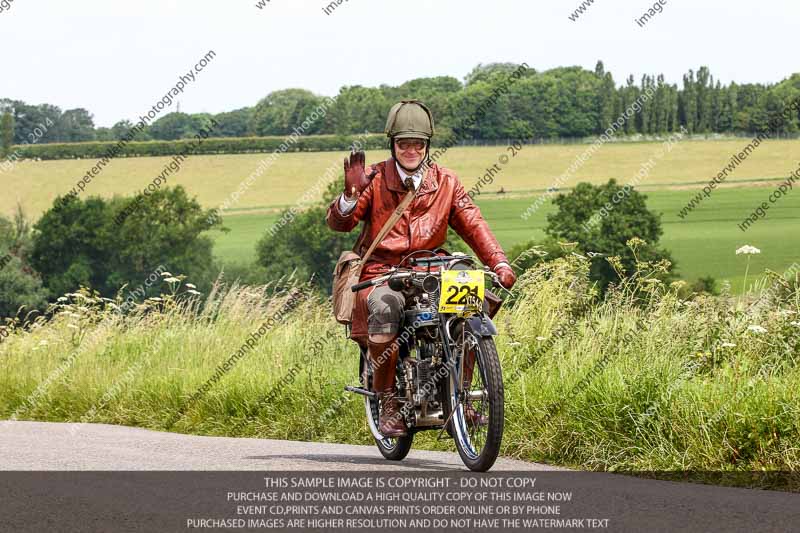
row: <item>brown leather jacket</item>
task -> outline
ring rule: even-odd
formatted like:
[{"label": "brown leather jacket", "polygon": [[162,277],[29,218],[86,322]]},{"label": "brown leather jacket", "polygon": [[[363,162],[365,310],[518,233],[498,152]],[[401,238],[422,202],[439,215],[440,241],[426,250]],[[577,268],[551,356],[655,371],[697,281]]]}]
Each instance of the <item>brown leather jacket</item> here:
[{"label": "brown leather jacket", "polygon": [[[375,249],[362,271],[361,281],[382,275],[386,267],[398,264],[406,254],[418,250],[434,250],[442,245],[446,239],[448,225],[452,226],[483,263],[493,268],[499,263],[508,259],[479,210],[452,171],[433,163],[423,179],[416,196],[396,224]],[[358,199],[356,206],[346,216],[340,213],[338,196],[328,208],[326,219],[328,226],[335,231],[349,232],[363,219],[365,223],[354,250],[362,256],[407,192],[401,181],[393,158],[366,169],[367,175],[377,168],[377,173]],[[368,312],[366,302],[371,289],[358,292],[354,308],[350,337],[362,344],[366,342]]]},{"label": "brown leather jacket", "polygon": [[[499,263],[507,260],[504,252],[482,216],[478,207],[466,193],[456,174],[448,169],[433,163],[423,179],[415,197],[400,219],[374,250],[363,270],[361,281],[379,276],[383,267],[397,264],[407,254],[416,250],[434,250],[445,242],[448,224],[457,232],[483,263],[493,268]],[[336,231],[349,232],[363,219],[366,223],[356,243],[355,251],[362,256],[407,192],[401,181],[394,159],[390,159],[366,169],[367,175],[377,168],[377,173],[359,197],[355,208],[345,216],[339,211],[338,196],[328,208],[326,220],[329,227]]]}]

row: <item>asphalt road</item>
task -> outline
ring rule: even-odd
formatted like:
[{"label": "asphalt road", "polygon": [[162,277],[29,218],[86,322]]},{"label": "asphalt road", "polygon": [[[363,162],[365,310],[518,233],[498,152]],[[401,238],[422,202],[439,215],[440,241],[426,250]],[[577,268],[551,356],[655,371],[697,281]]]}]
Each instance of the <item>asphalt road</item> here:
[{"label": "asphalt road", "polygon": [[[457,453],[412,450],[403,462],[386,461],[375,446],[367,446],[258,439],[195,436],[100,424],[77,424],[15,421],[0,421],[0,470],[93,470],[97,471],[142,470],[169,471],[182,470],[242,470],[265,471],[279,470],[374,471],[454,471],[466,469]],[[565,470],[554,466],[500,458],[491,471]]]},{"label": "asphalt road", "polygon": [[[186,531],[191,529],[265,531],[443,531],[645,531],[652,532],[737,531],[745,532],[800,531],[800,494],[646,479],[609,473],[577,472],[551,466],[501,458],[488,474],[467,473],[457,454],[413,450],[404,462],[386,462],[375,447],[286,441],[192,436],[115,426],[0,421],[0,531],[100,531]],[[401,507],[368,507],[342,507],[341,515],[325,513],[322,502],[309,506],[306,493],[314,495],[316,488],[296,489],[301,501],[290,514],[291,498],[276,512],[271,504],[250,500],[231,500],[231,495],[271,491],[291,497],[293,483],[300,479],[331,479],[331,492],[342,491],[342,480],[363,482],[380,478],[388,484],[363,489],[375,495],[391,495],[391,480],[421,481],[450,479],[446,489],[420,485],[404,492],[409,497],[439,497],[419,503],[419,511],[410,509],[404,500],[392,500]],[[367,526],[328,525],[295,529],[266,520],[260,525],[246,521],[257,511],[270,520],[288,520],[294,516],[310,520],[363,520]],[[444,498],[475,492],[462,483],[473,481],[492,510],[464,511]],[[515,510],[516,494],[570,494],[543,515],[544,501],[530,501]],[[410,513],[411,518],[441,521],[442,527],[421,527],[378,520],[398,520]],[[222,529],[203,521],[233,516],[244,525]],[[498,520],[541,519],[535,526],[519,524],[515,529]],[[536,482],[535,489],[512,489],[513,482]],[[573,520],[557,526],[543,520]],[[467,497],[460,504],[479,504]]]}]

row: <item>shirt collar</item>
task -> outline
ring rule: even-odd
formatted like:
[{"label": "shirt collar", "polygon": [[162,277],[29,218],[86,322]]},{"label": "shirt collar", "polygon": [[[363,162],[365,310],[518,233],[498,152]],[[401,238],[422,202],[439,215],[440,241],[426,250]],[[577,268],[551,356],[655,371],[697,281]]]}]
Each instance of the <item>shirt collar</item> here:
[{"label": "shirt collar", "polygon": [[399,162],[395,161],[396,168],[401,179],[401,182],[404,182],[406,178],[410,176],[413,181],[415,190],[418,190],[423,177],[423,174],[425,170],[425,165],[421,166],[413,175],[406,172],[399,164]]}]

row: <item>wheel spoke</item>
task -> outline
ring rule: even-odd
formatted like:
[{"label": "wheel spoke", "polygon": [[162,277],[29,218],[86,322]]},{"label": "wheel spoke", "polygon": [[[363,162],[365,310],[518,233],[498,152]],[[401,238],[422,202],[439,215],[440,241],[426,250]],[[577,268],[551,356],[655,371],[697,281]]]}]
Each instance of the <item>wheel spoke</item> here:
[{"label": "wheel spoke", "polygon": [[[462,435],[462,445],[467,455],[476,460],[482,453],[488,439],[488,426],[491,421],[490,396],[487,390],[484,355],[481,351],[480,345],[472,333],[463,332],[463,343],[459,348],[462,358],[456,383],[461,383],[463,388],[458,397],[458,402],[453,411],[457,414],[454,423],[458,425],[460,430],[456,433]],[[461,381],[467,354],[474,355],[473,369],[470,382],[465,384]],[[467,413],[470,408],[474,411],[473,420],[485,417],[489,423],[485,424],[469,424],[467,420]]]}]

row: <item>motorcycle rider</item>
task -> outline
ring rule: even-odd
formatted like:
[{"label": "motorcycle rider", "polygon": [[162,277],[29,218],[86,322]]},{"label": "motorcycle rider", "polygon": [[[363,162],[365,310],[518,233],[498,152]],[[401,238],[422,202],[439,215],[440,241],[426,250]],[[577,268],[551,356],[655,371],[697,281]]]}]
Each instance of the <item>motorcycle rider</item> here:
[{"label": "motorcycle rider", "polygon": [[[430,142],[434,132],[433,116],[427,106],[417,100],[403,100],[392,107],[388,116],[385,131],[390,140],[391,158],[366,169],[364,152],[354,152],[344,161],[345,181],[343,193],[330,204],[325,221],[334,231],[349,232],[363,219],[365,223],[354,249],[361,257],[411,187],[415,190],[415,197],[400,219],[377,246],[362,270],[361,282],[384,274],[387,268],[399,263],[404,256],[416,250],[434,250],[445,242],[448,224],[454,229],[484,263],[496,272],[502,285],[509,290],[515,282],[516,277],[503,250],[479,210],[465,190],[454,172],[430,160]],[[373,370],[373,391],[378,395],[380,406],[379,431],[386,437],[406,436],[405,421],[398,415],[399,405],[396,394],[395,370],[399,353],[398,337],[405,304],[405,296],[384,284],[357,292],[349,337],[366,348]],[[468,405],[464,410],[470,424],[484,424],[487,420]],[[471,382],[474,360],[474,352],[464,363],[464,383]]]}]

